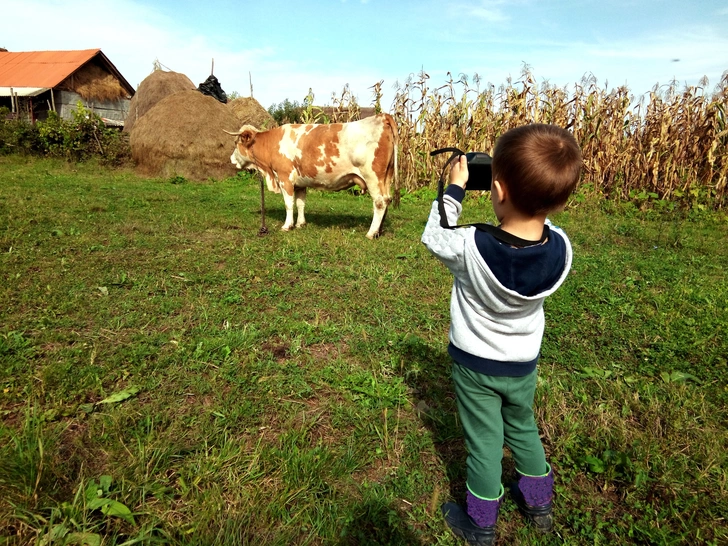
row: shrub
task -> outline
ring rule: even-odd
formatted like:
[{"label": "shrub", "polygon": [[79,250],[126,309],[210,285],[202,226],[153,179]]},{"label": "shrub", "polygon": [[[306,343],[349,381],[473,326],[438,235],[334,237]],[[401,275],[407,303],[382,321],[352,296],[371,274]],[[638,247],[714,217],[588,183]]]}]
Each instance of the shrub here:
[{"label": "shrub", "polygon": [[50,112],[47,119],[34,124],[22,119],[7,119],[8,108],[0,108],[0,154],[20,153],[64,158],[73,161],[82,161],[97,157],[104,164],[118,166],[126,162],[130,157],[130,150],[127,136],[112,128],[107,128],[99,116],[86,108],[79,102],[70,120],[63,119],[55,112]]},{"label": "shrub", "polygon": [[38,127],[22,119],[8,119],[9,109],[3,106],[0,110],[0,154],[23,153],[37,153],[41,150],[41,145],[39,137]]}]

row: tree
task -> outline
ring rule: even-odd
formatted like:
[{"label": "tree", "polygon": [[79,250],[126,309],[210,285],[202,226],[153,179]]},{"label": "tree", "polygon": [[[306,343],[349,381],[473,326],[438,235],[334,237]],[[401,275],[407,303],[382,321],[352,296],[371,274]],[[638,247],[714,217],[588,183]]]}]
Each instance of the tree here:
[{"label": "tree", "polygon": [[289,123],[301,123],[304,107],[296,101],[291,102],[289,99],[285,99],[283,102],[271,105],[268,111],[269,113],[279,125]]}]

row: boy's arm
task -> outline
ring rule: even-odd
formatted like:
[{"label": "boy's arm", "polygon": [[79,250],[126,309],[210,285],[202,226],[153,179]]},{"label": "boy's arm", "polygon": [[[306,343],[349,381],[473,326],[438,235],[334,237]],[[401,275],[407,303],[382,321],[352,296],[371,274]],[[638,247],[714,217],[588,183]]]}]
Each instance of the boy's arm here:
[{"label": "boy's arm", "polygon": [[[472,237],[472,229],[443,229],[440,224],[440,215],[438,207],[438,201],[434,201],[421,240],[431,253],[444,263],[452,273],[456,275],[464,270],[463,258],[466,238],[468,236]],[[450,184],[443,197],[443,202],[449,225],[456,225],[462,210],[461,202],[466,192],[458,185]]]}]

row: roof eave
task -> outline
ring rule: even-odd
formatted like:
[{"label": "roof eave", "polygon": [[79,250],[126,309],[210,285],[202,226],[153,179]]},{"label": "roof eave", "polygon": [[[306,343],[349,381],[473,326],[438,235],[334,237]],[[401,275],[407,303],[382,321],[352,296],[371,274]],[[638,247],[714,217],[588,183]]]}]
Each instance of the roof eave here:
[{"label": "roof eave", "polygon": [[22,97],[33,97],[41,94],[51,89],[47,87],[0,87],[0,96],[8,97],[12,95]]}]

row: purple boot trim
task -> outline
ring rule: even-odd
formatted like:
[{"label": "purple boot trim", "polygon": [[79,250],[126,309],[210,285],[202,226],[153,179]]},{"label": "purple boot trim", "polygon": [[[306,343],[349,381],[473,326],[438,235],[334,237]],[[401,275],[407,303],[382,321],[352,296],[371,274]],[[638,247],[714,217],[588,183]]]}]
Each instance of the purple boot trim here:
[{"label": "purple boot trim", "polygon": [[467,503],[467,513],[479,527],[491,527],[495,526],[501,501],[503,497],[493,500],[487,500],[478,498],[468,490],[466,499]]},{"label": "purple boot trim", "polygon": [[530,507],[543,507],[549,505],[553,499],[553,491],[554,479],[553,472],[550,467],[547,475],[536,477],[519,474],[518,488],[522,494],[526,505]]}]

